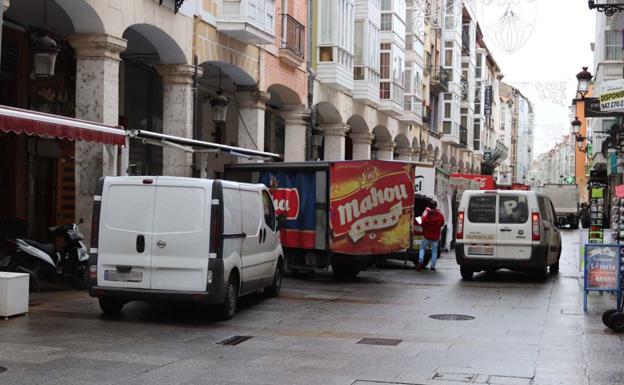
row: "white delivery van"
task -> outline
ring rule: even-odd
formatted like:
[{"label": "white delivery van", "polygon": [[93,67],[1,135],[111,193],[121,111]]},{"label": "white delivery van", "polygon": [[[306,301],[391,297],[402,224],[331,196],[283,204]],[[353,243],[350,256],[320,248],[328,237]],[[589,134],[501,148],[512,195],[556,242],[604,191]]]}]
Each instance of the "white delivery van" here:
[{"label": "white delivery van", "polygon": [[500,190],[485,191],[479,190],[468,190],[463,192],[458,209],[458,219],[456,237],[456,260],[460,266],[462,278],[468,280],[472,278],[474,273],[484,270],[489,271],[505,268],[533,273],[540,278],[545,279],[548,266],[552,274],[559,270],[559,260],[561,252],[561,236],[556,224],[556,215],[552,203],[548,197],[532,191]]},{"label": "white delivery van", "polygon": [[277,296],[280,292],[283,263],[283,253],[272,199],[265,185],[215,180],[163,176],[141,177],[102,177],[98,182],[94,203],[91,248],[89,263],[89,292],[92,297],[97,297],[103,313],[119,313],[126,302],[134,300],[194,301],[203,303],[218,304],[222,318],[230,318],[235,314],[238,296],[264,288],[266,295]]}]

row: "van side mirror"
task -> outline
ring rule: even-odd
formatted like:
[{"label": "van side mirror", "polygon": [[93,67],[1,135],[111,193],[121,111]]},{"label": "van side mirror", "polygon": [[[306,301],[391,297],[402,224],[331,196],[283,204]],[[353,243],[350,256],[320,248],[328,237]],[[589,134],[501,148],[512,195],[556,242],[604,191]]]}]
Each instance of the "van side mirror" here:
[{"label": "van side mirror", "polygon": [[281,230],[283,227],[286,221],[286,215],[282,213],[277,216],[277,223],[276,228],[277,230]]}]

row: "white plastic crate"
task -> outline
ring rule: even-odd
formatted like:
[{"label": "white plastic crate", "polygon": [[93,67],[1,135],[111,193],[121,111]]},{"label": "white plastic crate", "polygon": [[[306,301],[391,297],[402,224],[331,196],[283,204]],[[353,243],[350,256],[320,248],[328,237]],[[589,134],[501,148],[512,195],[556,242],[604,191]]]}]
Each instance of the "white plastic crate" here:
[{"label": "white plastic crate", "polygon": [[0,318],[5,318],[20,314],[24,314],[28,312],[29,294],[29,274],[19,273],[0,272]]}]

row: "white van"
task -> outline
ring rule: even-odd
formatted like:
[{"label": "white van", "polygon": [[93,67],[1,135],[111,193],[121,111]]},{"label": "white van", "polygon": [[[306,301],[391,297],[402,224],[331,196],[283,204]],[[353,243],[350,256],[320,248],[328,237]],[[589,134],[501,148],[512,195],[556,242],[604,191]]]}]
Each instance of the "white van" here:
[{"label": "white van", "polygon": [[456,241],[456,261],[460,266],[462,278],[466,280],[472,279],[474,273],[484,270],[491,271],[502,268],[531,272],[540,278],[545,279],[548,266],[552,274],[558,272],[561,249],[561,236],[556,224],[556,216],[552,203],[548,197],[532,191],[500,190],[485,191],[477,190],[468,190],[463,193],[458,210]]},{"label": "white van", "polygon": [[89,277],[90,295],[98,298],[103,313],[118,314],[126,302],[136,300],[194,301],[203,303],[218,304],[222,318],[230,319],[235,313],[239,296],[263,288],[268,296],[277,296],[281,288],[283,253],[272,199],[266,187],[260,184],[247,184],[227,181],[163,176],[140,177],[104,177],[99,180],[94,201]]}]

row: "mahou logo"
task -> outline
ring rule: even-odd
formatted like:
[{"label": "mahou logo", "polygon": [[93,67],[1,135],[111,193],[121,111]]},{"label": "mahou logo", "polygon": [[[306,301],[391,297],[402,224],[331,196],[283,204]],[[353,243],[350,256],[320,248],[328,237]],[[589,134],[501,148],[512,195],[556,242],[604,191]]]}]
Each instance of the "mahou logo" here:
[{"label": "mahou logo", "polygon": [[273,188],[272,190],[274,205],[276,209],[276,214],[278,215],[285,214],[287,220],[294,220],[298,218],[300,203],[299,194],[297,188]]}]

